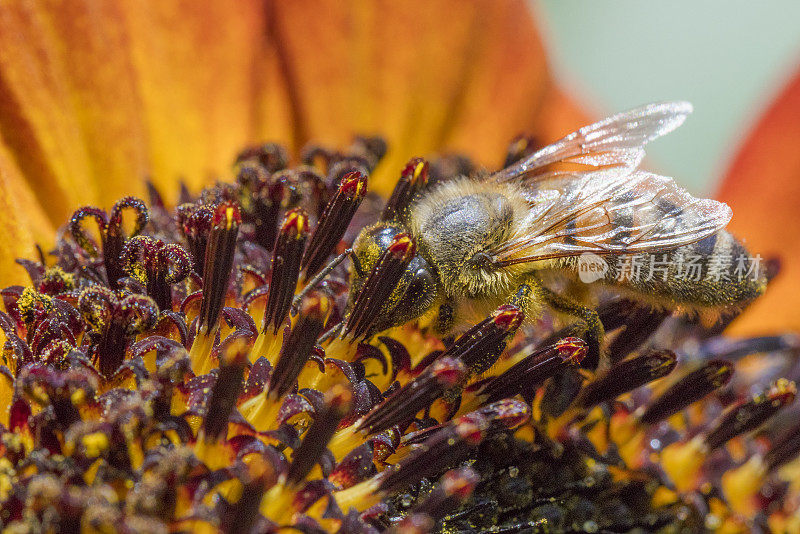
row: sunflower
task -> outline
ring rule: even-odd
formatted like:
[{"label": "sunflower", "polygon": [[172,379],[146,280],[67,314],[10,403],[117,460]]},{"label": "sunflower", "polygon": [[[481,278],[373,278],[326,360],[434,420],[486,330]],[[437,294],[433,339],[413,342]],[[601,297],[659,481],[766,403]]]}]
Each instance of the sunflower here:
[{"label": "sunflower", "polygon": [[405,232],[390,236],[362,274],[348,247],[372,222],[400,218],[416,195],[440,182],[512,164],[586,121],[552,81],[524,2],[279,2],[244,0],[233,5],[123,0],[119,2],[14,3],[0,7],[0,171],[4,198],[1,271],[5,285],[0,323],[4,342],[0,381],[0,520],[9,531],[164,532],[277,532],[288,528],[310,532],[611,532],[788,531],[799,530],[797,473],[800,429],[790,416],[795,394],[793,357],[800,344],[789,334],[733,340],[720,335],[727,324],[705,325],[624,299],[606,298],[596,309],[606,329],[602,366],[593,361],[581,327],[550,316],[523,327],[524,310],[512,302],[501,305],[456,337],[417,320],[392,327],[381,314],[416,255],[417,242]]}]

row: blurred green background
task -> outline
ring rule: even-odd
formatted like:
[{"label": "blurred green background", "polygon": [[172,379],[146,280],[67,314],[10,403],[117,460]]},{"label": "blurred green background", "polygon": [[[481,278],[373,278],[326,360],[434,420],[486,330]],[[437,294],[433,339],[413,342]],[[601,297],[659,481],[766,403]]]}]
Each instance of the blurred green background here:
[{"label": "blurred green background", "polygon": [[672,0],[663,2],[640,0],[531,0],[546,40],[555,72],[574,95],[599,117],[652,101],[676,99],[688,100],[694,104],[695,112],[680,130],[654,143],[648,151],[651,167],[675,178],[694,193],[711,193],[744,135],[800,63],[800,0]]}]

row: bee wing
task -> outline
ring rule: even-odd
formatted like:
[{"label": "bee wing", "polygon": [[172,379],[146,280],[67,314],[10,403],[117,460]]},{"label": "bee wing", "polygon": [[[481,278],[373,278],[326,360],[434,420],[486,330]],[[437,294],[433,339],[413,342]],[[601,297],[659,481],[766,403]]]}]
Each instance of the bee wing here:
[{"label": "bee wing", "polygon": [[731,219],[731,210],[726,204],[712,200],[695,198],[675,183],[673,179],[638,170],[629,172],[616,167],[578,175],[567,181],[554,181],[546,183],[530,197],[531,209],[525,220],[508,240],[487,251],[497,265],[508,265],[576,255],[586,252],[598,254],[629,254],[661,251],[698,241],[724,228]]},{"label": "bee wing", "polygon": [[499,181],[519,180],[530,185],[558,176],[562,173],[545,172],[545,166],[560,162],[583,165],[591,168],[589,172],[605,167],[621,167],[631,171],[637,168],[644,156],[644,146],[651,141],[678,128],[692,111],[692,106],[689,102],[678,101],[674,102],[654,103],[617,114],[590,125],[583,127],[548,146],[541,149],[523,160],[492,175],[492,179]]}]

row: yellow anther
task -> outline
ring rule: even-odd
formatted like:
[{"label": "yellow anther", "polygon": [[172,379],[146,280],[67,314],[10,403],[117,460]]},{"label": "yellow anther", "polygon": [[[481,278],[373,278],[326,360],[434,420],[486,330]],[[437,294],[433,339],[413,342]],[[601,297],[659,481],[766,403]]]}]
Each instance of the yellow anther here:
[{"label": "yellow anther", "polygon": [[92,458],[100,456],[109,447],[109,443],[107,435],[101,432],[95,432],[81,437],[81,442],[84,448],[86,456]]}]

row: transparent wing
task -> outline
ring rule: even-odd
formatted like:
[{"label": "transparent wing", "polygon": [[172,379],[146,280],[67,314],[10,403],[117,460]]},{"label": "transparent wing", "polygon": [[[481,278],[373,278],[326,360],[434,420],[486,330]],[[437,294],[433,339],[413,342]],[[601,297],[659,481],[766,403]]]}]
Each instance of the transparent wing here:
[{"label": "transparent wing", "polygon": [[518,180],[532,186],[546,180],[565,175],[575,176],[575,172],[565,173],[548,169],[552,164],[563,163],[589,167],[587,172],[595,171],[599,168],[619,167],[631,171],[637,168],[644,156],[644,146],[649,142],[678,128],[692,111],[692,105],[687,102],[678,101],[651,104],[621,113],[584,127],[545,147],[519,162],[492,175],[491,179],[502,181]]},{"label": "transparent wing", "polygon": [[698,241],[724,228],[731,219],[731,210],[726,204],[708,199],[697,199],[680,187],[670,178],[641,171],[626,172],[616,167],[584,174],[568,181],[569,188],[560,187],[561,182],[544,183],[531,198],[531,212],[509,240],[487,251],[498,266],[577,255],[587,251],[597,254],[629,254],[661,251]]}]

